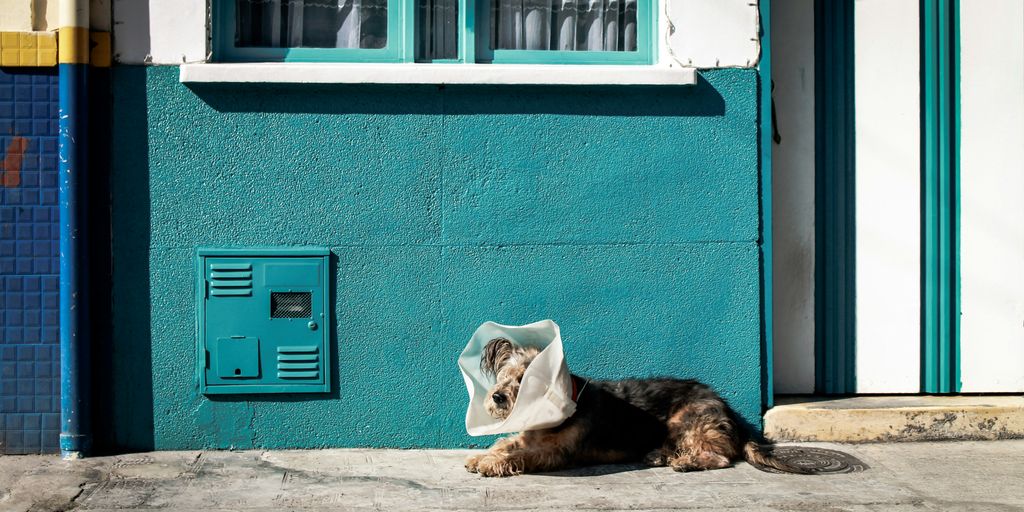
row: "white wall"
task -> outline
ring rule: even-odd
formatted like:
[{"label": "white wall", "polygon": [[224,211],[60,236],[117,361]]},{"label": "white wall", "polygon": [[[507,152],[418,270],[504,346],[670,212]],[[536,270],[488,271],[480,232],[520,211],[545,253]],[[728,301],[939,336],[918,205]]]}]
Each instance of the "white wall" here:
[{"label": "white wall", "polygon": [[1024,392],[1024,2],[1016,0],[961,1],[961,244],[961,300],[962,304],[961,347],[961,376],[963,392]]},{"label": "white wall", "polygon": [[[61,0],[0,0],[0,31],[53,31],[59,28],[58,12]],[[93,30],[104,31],[110,31],[110,0],[90,0],[90,25]]]},{"label": "white wall", "polygon": [[703,68],[736,67],[755,67],[760,55],[759,26],[759,8],[756,0],[663,0],[664,9],[669,25],[666,35],[668,55],[662,55],[663,60],[670,59],[685,66]]},{"label": "white wall", "polygon": [[856,216],[856,368],[857,393],[883,393],[918,392],[920,388],[920,150],[919,0],[856,0],[855,5]]},{"label": "white wall", "polygon": [[775,392],[784,394],[813,393],[815,377],[814,342],[815,202],[815,133],[814,0],[789,0],[774,3],[772,13],[772,74],[775,85],[774,96],[781,142],[773,147],[773,199],[774,269],[773,278],[774,344],[773,369]]},{"label": "white wall", "polygon": [[30,0],[0,0],[0,31],[29,31],[33,30],[33,2]]},{"label": "white wall", "polygon": [[207,59],[207,0],[113,0],[114,36],[114,57],[117,62],[128,64],[180,64],[188,62],[201,62]]}]

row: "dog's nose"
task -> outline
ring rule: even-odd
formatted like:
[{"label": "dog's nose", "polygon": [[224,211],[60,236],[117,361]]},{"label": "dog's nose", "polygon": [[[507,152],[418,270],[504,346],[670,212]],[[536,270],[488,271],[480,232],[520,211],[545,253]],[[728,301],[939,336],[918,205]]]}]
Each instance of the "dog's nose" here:
[{"label": "dog's nose", "polygon": [[492,399],[496,404],[500,405],[505,403],[506,402],[506,398],[504,394],[500,393],[495,393],[492,395]]}]

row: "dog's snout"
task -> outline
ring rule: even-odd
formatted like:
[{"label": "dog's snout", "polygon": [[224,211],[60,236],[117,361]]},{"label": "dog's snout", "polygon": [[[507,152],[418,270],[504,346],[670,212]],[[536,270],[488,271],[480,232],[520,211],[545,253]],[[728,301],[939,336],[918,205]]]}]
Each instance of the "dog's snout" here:
[{"label": "dog's snout", "polygon": [[505,395],[501,393],[494,393],[491,397],[495,404],[501,405],[505,403],[506,403],[507,399]]}]

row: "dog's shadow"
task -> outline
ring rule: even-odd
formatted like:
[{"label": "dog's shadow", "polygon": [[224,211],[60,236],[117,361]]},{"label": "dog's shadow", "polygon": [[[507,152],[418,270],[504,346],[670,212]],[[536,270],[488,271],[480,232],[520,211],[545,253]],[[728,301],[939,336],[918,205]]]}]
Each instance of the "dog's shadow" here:
[{"label": "dog's shadow", "polygon": [[591,466],[587,466],[550,472],[536,473],[537,475],[555,477],[587,477],[602,476],[648,469],[652,467],[639,463],[632,463],[628,464],[608,464]]}]

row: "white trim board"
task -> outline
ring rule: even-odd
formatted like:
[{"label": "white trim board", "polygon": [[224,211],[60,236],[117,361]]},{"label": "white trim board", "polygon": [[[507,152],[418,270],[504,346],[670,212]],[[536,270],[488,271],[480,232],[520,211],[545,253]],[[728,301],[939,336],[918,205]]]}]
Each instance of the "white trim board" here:
[{"label": "white trim board", "polygon": [[917,393],[920,389],[920,289],[920,103],[919,0],[859,0],[855,4],[856,232],[856,392],[861,393]]},{"label": "white trim board", "polygon": [[456,64],[424,64],[272,63],[229,63],[225,64],[188,64],[180,66],[180,81],[186,83],[335,83],[358,84],[482,84],[549,85],[692,85],[696,83],[696,71],[692,68],[650,66],[538,65]]}]

